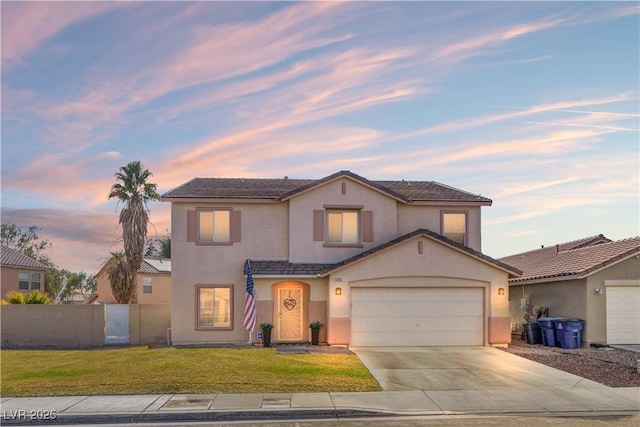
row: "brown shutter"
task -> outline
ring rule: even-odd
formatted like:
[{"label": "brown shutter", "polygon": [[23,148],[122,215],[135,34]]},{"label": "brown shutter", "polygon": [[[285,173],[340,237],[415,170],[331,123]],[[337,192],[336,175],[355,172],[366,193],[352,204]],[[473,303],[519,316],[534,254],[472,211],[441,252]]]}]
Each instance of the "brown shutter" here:
[{"label": "brown shutter", "polygon": [[364,210],[361,212],[362,228],[362,242],[374,242],[373,225],[373,212]]},{"label": "brown shutter", "polygon": [[197,225],[197,213],[194,209],[193,211],[187,211],[187,242],[193,242],[197,241],[198,234]]},{"label": "brown shutter", "polygon": [[313,210],[313,241],[324,241],[324,220],[325,210]]},{"label": "brown shutter", "polygon": [[235,210],[230,211],[230,242],[241,242],[241,211]]}]

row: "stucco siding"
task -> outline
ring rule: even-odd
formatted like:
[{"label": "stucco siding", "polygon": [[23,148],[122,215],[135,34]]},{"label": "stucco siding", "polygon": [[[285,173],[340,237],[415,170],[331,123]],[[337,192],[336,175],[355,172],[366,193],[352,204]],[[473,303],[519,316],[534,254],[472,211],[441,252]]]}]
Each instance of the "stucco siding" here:
[{"label": "stucco siding", "polygon": [[[246,259],[261,259],[286,260],[288,255],[288,209],[287,204],[254,204],[172,203],[172,335],[174,344],[209,342],[247,342],[249,333],[243,328],[243,317],[246,283],[244,276],[244,263]],[[200,245],[194,242],[187,242],[187,211],[199,208],[213,208],[216,207],[232,208],[241,212],[241,241],[226,245]],[[233,285],[232,331],[210,331],[196,330],[196,285]],[[262,299],[263,292],[258,288],[258,299]]]},{"label": "stucco siding", "polygon": [[524,285],[524,292],[522,284],[510,287],[510,305],[512,328],[520,327],[524,322],[524,312],[520,307],[520,300],[523,296],[529,298],[529,313],[534,321],[535,319],[534,309],[545,306],[549,307],[549,317],[555,317],[576,318],[585,320],[585,328],[582,336],[584,341],[591,322],[587,315],[586,306],[586,279],[576,280],[561,281],[546,283]]},{"label": "stucco siding", "polygon": [[[397,237],[397,230],[396,201],[388,196],[349,179],[344,178],[319,187],[295,197],[289,201],[289,245],[290,249],[289,258],[290,262],[305,262],[326,263],[337,262],[364,251]],[[323,209],[325,205],[346,206],[363,206],[362,210],[373,211],[373,242],[363,242],[362,247],[341,248],[337,247],[325,247],[323,241],[313,241],[313,211]],[[342,194],[342,183],[346,184],[346,194]]]},{"label": "stucco siding", "polygon": [[[633,257],[611,266],[582,279],[565,280],[534,284],[516,285],[510,287],[510,313],[512,328],[520,327],[524,321],[523,316],[524,312],[520,307],[520,298],[529,297],[529,313],[533,316],[533,309],[543,306],[549,306],[549,316],[556,317],[577,318],[585,321],[582,337],[583,344],[598,343],[606,343],[606,297],[605,280],[632,280],[640,278],[640,260]],[[605,290],[605,294],[596,293],[597,288]]]},{"label": "stucco siding", "polygon": [[[605,281],[609,280],[636,280],[640,279],[640,259],[633,257],[619,263],[615,264],[588,277],[586,286],[587,304],[587,310],[590,319],[592,319],[588,328],[583,335],[583,339],[589,343],[607,343],[606,310],[606,291]],[[605,294],[599,294],[594,290],[598,288],[604,290]]]},{"label": "stucco siding", "polygon": [[[137,282],[138,304],[164,304],[171,303],[171,276],[167,274],[147,274],[137,273]],[[107,273],[103,271],[96,277],[98,298],[97,301],[104,304],[113,304],[117,303],[112,293],[110,284]],[[143,285],[145,277],[152,279],[152,293],[144,293]]]},{"label": "stucco siding", "polygon": [[1,293],[0,298],[5,299],[8,292],[17,291],[27,294],[32,292],[31,287],[27,290],[20,290],[18,285],[20,272],[24,272],[29,273],[29,278],[32,273],[39,273],[41,279],[39,292],[45,292],[45,279],[46,271],[26,268],[15,268],[7,266],[2,266],[0,269],[0,285]]},{"label": "stucco siding", "polygon": [[408,205],[398,204],[397,209],[397,221],[398,235],[402,235],[420,229],[428,229],[437,233],[441,234],[441,212],[456,212],[467,213],[467,246],[481,252],[481,207],[475,207],[458,206],[454,207],[432,206]]},{"label": "stucco siding", "polygon": [[[498,296],[498,288],[507,288],[508,273],[424,237],[420,237],[407,241],[391,249],[384,251],[334,272],[330,277],[330,289],[341,286],[344,292],[339,296],[330,291],[329,317],[333,320],[350,317],[350,290],[355,287],[463,287],[482,288],[484,297],[484,327],[485,333],[484,342],[488,344],[488,321],[489,317],[508,318],[508,296]],[[508,327],[497,322],[495,328],[502,328],[507,331],[496,331],[495,337],[504,337],[508,335]],[[332,336],[329,330],[329,343],[344,340],[342,332],[340,338]],[[423,254],[418,253],[418,241],[423,241]]]}]

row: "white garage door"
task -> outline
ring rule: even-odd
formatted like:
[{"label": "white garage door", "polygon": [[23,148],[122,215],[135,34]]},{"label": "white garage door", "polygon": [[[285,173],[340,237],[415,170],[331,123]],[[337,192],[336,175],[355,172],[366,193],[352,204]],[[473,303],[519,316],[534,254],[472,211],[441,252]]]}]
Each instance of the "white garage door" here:
[{"label": "white garage door", "polygon": [[606,287],[607,334],[607,344],[640,344],[640,287]]},{"label": "white garage door", "polygon": [[479,288],[352,288],[351,293],[352,302],[351,309],[351,346],[483,346],[483,290]]}]

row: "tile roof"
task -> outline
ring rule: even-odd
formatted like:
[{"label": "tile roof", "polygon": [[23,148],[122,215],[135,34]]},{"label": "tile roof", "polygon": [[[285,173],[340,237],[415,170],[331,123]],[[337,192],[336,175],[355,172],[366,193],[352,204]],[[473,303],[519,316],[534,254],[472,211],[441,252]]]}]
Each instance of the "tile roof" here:
[{"label": "tile roof", "polygon": [[9,247],[4,245],[0,245],[1,249],[0,258],[0,265],[8,267],[26,268],[33,269],[43,270],[47,270],[50,268],[45,265]]},{"label": "tile roof", "polygon": [[171,274],[171,260],[164,258],[144,258],[143,262],[140,267],[138,271],[139,273],[148,274]]},{"label": "tile roof", "polygon": [[432,181],[371,181],[349,171],[341,171],[318,180],[306,179],[292,179],[286,178],[278,179],[232,178],[195,178],[165,193],[162,197],[166,199],[193,198],[229,198],[285,200],[310,189],[336,179],[347,177],[378,190],[390,196],[403,201],[471,202],[485,204],[492,204],[491,200],[487,198]]},{"label": "tile roof", "polygon": [[[419,229],[402,236],[337,263],[329,264],[299,263],[292,263],[285,261],[261,261],[251,260],[252,275],[287,276],[287,275],[304,276],[326,276],[334,271],[384,250],[399,244],[414,237],[421,235],[431,238],[466,253],[471,256],[493,265],[508,272],[514,276],[521,276],[521,271],[514,267],[498,260],[492,258],[466,246],[462,245],[428,229]],[[245,275],[247,271],[247,262],[245,262]]]},{"label": "tile roof", "polygon": [[520,283],[524,281],[543,281],[566,277],[585,277],[615,262],[640,253],[640,237],[634,237],[613,242],[602,235],[595,236],[551,246],[498,259],[523,271],[522,277],[509,281],[513,283]]},{"label": "tile roof", "polygon": [[[171,260],[166,258],[144,258],[142,263],[139,269],[138,268],[138,273],[145,274],[171,274]],[[112,259],[111,257],[104,263],[96,275],[99,276],[105,273],[108,266]]]}]

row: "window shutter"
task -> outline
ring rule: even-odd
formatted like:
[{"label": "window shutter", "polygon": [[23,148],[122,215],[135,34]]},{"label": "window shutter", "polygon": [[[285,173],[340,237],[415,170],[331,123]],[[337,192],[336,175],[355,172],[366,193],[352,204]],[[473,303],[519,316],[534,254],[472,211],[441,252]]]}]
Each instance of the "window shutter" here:
[{"label": "window shutter", "polygon": [[325,210],[313,210],[313,241],[324,241],[324,220]]},{"label": "window shutter", "polygon": [[232,210],[230,213],[230,242],[241,242],[241,211],[237,210]]},{"label": "window shutter", "polygon": [[362,242],[374,242],[373,227],[373,212],[364,210],[361,212],[362,228]]},{"label": "window shutter", "polygon": [[197,227],[197,213],[194,209],[193,211],[187,211],[187,242],[193,242],[197,241],[198,234]]}]

